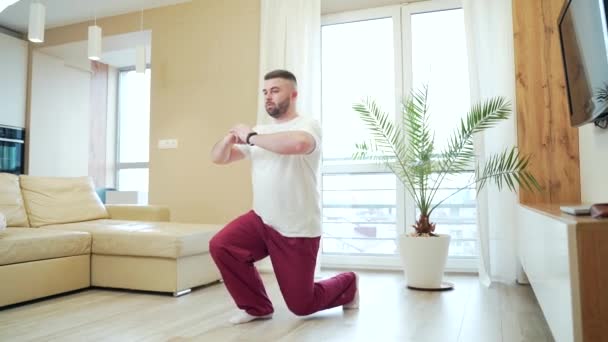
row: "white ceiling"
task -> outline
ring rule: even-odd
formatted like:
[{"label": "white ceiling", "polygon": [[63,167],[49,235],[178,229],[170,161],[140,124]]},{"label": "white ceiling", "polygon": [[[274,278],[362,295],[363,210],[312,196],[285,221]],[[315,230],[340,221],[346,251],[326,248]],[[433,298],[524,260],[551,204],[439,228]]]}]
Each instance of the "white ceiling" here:
[{"label": "white ceiling", "polygon": [[[92,20],[95,14],[99,18],[140,11],[143,3],[143,8],[148,9],[192,1],[190,0],[36,0],[46,5],[46,28],[58,27],[81,22]],[[10,6],[0,13],[0,26],[5,27],[17,32],[26,33],[29,19],[29,5],[34,0],[22,0]]]}]

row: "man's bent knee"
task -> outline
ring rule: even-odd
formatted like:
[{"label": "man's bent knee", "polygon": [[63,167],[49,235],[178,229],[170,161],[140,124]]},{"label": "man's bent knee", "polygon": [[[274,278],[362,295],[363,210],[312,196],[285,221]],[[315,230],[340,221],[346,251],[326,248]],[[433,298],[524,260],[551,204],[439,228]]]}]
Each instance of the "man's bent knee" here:
[{"label": "man's bent knee", "polygon": [[288,309],[293,313],[298,316],[306,316],[311,314],[315,312],[311,307],[311,305],[307,304],[302,304],[288,303]]},{"label": "man's bent knee", "polygon": [[216,255],[225,249],[221,240],[216,237],[218,236],[214,236],[209,242],[209,253],[212,255]]}]

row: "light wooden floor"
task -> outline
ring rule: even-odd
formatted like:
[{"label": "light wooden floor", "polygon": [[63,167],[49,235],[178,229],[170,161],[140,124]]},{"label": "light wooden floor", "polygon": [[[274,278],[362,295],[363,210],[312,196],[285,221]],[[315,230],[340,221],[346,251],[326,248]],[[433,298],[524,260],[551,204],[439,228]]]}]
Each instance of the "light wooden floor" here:
[{"label": "light wooden floor", "polygon": [[[266,273],[263,277],[275,306],[274,319],[236,326],[226,323],[233,312],[234,306],[222,283],[197,289],[188,295],[176,298],[166,295],[114,290],[92,289],[0,310],[0,341],[250,341],[417,341],[480,341],[484,342],[503,341],[552,341],[551,335],[530,287],[515,285],[496,285],[488,289],[480,285],[475,276],[449,275],[445,279],[456,283],[455,290],[448,292],[421,292],[405,289],[402,272],[360,272],[361,309],[343,312],[339,307],[305,317],[297,317],[288,311],[282,299],[274,276]],[[325,276],[334,272],[324,271]]]}]

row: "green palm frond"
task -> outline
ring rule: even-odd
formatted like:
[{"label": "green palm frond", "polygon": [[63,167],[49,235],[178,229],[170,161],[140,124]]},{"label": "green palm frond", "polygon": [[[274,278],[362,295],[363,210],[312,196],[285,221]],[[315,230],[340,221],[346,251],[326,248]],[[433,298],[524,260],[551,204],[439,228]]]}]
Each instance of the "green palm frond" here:
[{"label": "green palm frond", "polygon": [[473,144],[473,134],[484,130],[493,127],[501,121],[508,119],[510,112],[510,103],[502,97],[497,97],[478,104],[474,105],[465,118],[461,119],[460,125],[457,127],[450,137],[446,150],[443,152],[438,171],[442,172],[453,173],[464,171],[470,168],[475,158]]},{"label": "green palm frond", "polygon": [[597,91],[596,97],[597,101],[602,102],[608,102],[608,83],[604,83],[603,87],[598,88]]},{"label": "green palm frond", "polygon": [[360,158],[372,157],[368,153],[375,153],[389,157],[399,158],[399,154],[395,147],[402,145],[402,133],[397,129],[391,120],[389,114],[381,111],[376,102],[370,99],[366,99],[363,103],[354,105],[353,109],[359,113],[362,120],[367,127],[372,137],[372,142],[367,144],[368,149]]},{"label": "green palm frond", "polygon": [[431,197],[434,197],[445,177],[449,174],[453,174],[467,172],[471,169],[475,161],[475,157],[473,141],[473,135],[486,129],[493,127],[501,121],[508,119],[510,112],[510,103],[504,97],[496,97],[473,106],[465,118],[461,119],[460,124],[451,135],[446,148],[442,153],[436,170],[439,174],[435,183],[432,187]]},{"label": "green palm frond", "polygon": [[[458,189],[439,201],[434,200],[445,178],[464,172],[469,172],[474,167],[476,158],[473,143],[474,134],[489,128],[508,118],[511,112],[509,102],[500,96],[473,106],[448,139],[447,147],[439,154],[434,153],[435,137],[430,127],[428,107],[428,88],[424,87],[420,90],[412,92],[403,102],[400,121],[396,125],[391,119],[389,114],[382,111],[374,100],[368,99],[352,106],[370,132],[370,140],[356,145],[356,151],[353,157],[358,160],[370,160],[384,165],[393,172],[412,196],[422,216],[429,217],[433,211],[447,199],[474,184],[479,192],[489,182],[495,183],[500,190],[505,187],[512,191],[516,191],[516,186],[529,190],[539,190],[540,186],[528,168],[530,160],[529,156],[522,156],[516,148],[491,156],[482,168],[476,166],[474,177],[470,184]],[[417,228],[418,233],[423,232]]]},{"label": "green palm frond", "polygon": [[509,150],[506,150],[499,154],[496,154],[489,157],[483,168],[476,167],[474,179],[467,185],[458,189],[454,192],[444,198],[431,208],[431,212],[449,198],[463,190],[475,184],[478,193],[490,182],[495,183],[500,191],[506,186],[510,191],[516,192],[516,185],[530,191],[536,191],[541,190],[541,187],[533,175],[527,170],[530,160],[530,156],[522,156],[515,146]]},{"label": "green palm frond", "polygon": [[429,177],[432,172],[434,145],[434,136],[430,128],[427,103],[428,97],[428,88],[424,87],[423,89],[412,92],[411,96],[405,99],[402,109],[402,121],[403,127],[407,135],[407,146],[404,150],[405,154],[404,156],[413,174],[414,185],[419,192],[419,201],[417,204],[423,213],[427,212],[433,198],[429,194]]},{"label": "green palm frond", "polygon": [[511,192],[516,190],[515,184],[527,190],[540,190],[540,186],[534,177],[527,169],[530,160],[530,156],[522,156],[517,149],[514,147],[509,150],[506,150],[499,154],[492,155],[481,169],[477,166],[476,171],[477,190],[478,192],[490,181],[494,182],[500,191],[506,185]]},{"label": "green palm frond", "polygon": [[410,194],[417,200],[416,192],[413,189],[412,174],[407,166],[408,146],[405,141],[404,135],[401,130],[397,129],[390,117],[388,113],[381,111],[376,102],[370,99],[365,99],[360,103],[353,105],[353,109],[357,112],[370,133],[372,139],[367,142],[356,144],[356,150],[353,156],[354,160],[371,160],[383,164],[405,181],[403,183]]}]

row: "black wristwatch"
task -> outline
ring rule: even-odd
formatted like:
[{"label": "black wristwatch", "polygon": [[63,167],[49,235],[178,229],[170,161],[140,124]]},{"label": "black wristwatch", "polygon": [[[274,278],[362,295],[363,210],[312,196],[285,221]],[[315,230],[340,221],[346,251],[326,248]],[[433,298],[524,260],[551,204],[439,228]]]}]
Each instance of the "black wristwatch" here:
[{"label": "black wristwatch", "polygon": [[249,133],[248,134],[246,138],[246,141],[245,141],[248,145],[253,146],[254,144],[250,142],[251,137],[257,135],[258,133],[254,131],[253,131]]}]

